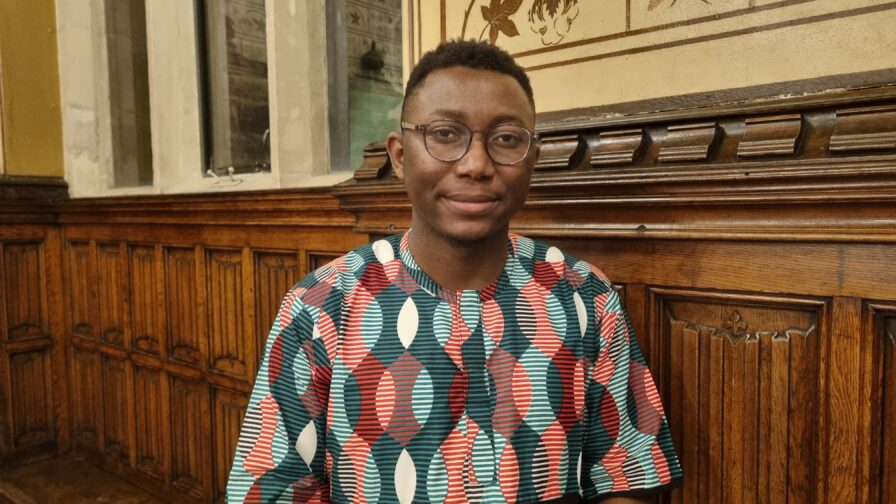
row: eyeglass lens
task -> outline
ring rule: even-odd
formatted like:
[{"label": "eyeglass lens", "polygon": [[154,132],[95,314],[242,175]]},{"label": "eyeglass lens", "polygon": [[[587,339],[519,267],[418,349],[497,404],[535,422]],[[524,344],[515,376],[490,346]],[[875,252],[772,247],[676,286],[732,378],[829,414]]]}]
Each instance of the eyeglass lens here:
[{"label": "eyeglass lens", "polygon": [[[468,150],[471,143],[472,134],[468,127],[462,123],[451,121],[434,121],[427,126],[424,135],[425,145],[430,155],[442,161],[454,161],[464,156]],[[486,145],[488,154],[494,162],[501,164],[516,164],[525,158],[530,148],[531,138],[530,132],[525,128],[514,125],[499,125],[486,131]]]}]

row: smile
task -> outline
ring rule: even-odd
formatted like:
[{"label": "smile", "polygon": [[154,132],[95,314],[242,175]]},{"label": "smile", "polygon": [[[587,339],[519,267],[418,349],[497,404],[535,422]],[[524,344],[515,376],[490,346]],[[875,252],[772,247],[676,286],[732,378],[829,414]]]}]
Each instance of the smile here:
[{"label": "smile", "polygon": [[475,215],[484,214],[490,212],[497,203],[497,199],[492,197],[480,196],[472,196],[459,195],[455,196],[449,196],[444,199],[449,208],[456,213],[468,215]]}]

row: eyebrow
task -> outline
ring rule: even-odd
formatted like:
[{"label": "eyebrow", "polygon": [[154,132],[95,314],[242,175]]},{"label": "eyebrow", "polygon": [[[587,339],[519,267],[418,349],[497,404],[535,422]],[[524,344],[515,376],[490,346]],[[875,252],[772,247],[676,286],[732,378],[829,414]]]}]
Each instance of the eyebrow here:
[{"label": "eyebrow", "polygon": [[[463,122],[464,118],[463,114],[456,110],[450,109],[435,109],[430,115],[430,117],[438,117],[456,121]],[[490,122],[489,126],[492,126],[500,124],[506,124],[510,123],[523,125],[525,123],[520,116],[512,114],[501,114],[494,117]]]}]

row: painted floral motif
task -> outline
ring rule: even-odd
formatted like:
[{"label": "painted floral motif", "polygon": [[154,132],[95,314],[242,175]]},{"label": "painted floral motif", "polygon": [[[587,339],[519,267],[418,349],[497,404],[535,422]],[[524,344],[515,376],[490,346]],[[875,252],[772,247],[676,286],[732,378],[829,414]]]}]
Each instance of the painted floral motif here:
[{"label": "painted floral motif", "polygon": [[[489,4],[480,6],[482,17],[486,23],[477,40],[483,40],[486,32],[488,30],[489,41],[494,45],[500,33],[508,37],[514,37],[519,36],[519,32],[514,21],[509,18],[520,9],[523,0],[490,0]],[[475,0],[472,0],[465,11],[464,18],[464,22],[461,33],[461,38],[464,39],[466,34],[466,28],[469,17],[473,10]]]},{"label": "painted floral motif", "polygon": [[543,45],[555,45],[562,41],[570,30],[573,22],[579,14],[578,0],[534,0],[529,12],[529,20],[532,31],[539,35]]},{"label": "painted floral motif", "polygon": [[[652,10],[660,6],[669,0],[650,0],[648,6],[648,10]],[[676,4],[678,0],[671,0],[668,6],[671,7]],[[711,5],[711,2],[707,0],[699,0],[706,4]]]}]

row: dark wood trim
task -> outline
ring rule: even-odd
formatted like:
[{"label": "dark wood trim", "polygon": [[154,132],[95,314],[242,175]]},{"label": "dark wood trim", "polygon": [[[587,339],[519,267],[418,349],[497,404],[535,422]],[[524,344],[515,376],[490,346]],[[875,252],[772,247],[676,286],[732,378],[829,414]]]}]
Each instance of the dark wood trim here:
[{"label": "dark wood trim", "polygon": [[[657,113],[582,118],[575,112],[538,125],[543,137],[541,158],[536,166],[527,203],[514,225],[516,231],[535,236],[560,236],[622,238],[695,239],[878,242],[896,243],[896,86]],[[334,187],[333,194],[341,199],[340,207],[356,214],[356,231],[383,235],[408,226],[409,206],[402,183],[393,176],[383,143],[365,149],[365,162],[353,179]]]},{"label": "dark wood trim", "polygon": [[205,225],[238,225],[255,226],[262,225],[285,226],[350,226],[353,222],[351,214],[341,211],[338,206],[338,200],[330,195],[328,187],[316,188],[213,194],[201,194],[72,199],[59,204],[59,221],[63,224],[115,223],[138,224]]},{"label": "dark wood trim", "polygon": [[45,224],[54,223],[56,219],[56,204],[67,197],[67,185],[63,179],[55,177],[40,177],[0,175],[0,224]]}]

